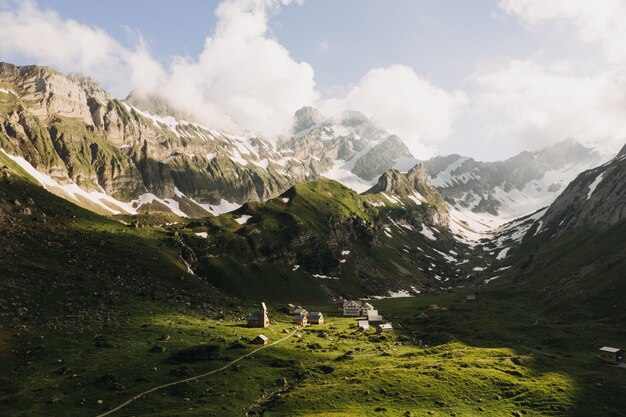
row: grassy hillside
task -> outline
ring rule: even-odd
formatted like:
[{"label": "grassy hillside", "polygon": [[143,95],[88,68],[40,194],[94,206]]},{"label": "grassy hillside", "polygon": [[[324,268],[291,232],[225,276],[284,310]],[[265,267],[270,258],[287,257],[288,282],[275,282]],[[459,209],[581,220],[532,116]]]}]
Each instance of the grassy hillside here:
[{"label": "grassy hillside", "polygon": [[[626,369],[605,365],[596,358],[597,348],[604,345],[626,347],[626,331],[623,325],[623,225],[603,234],[581,233],[553,241],[528,240],[507,262],[514,262],[514,279],[501,278],[479,292],[479,302],[464,302],[467,290],[407,298],[372,301],[382,314],[395,325],[394,334],[359,333],[354,319],[333,316],[334,306],[326,301],[338,293],[368,293],[369,278],[391,288],[427,280],[434,275],[460,274],[454,262],[445,261],[437,251],[457,250],[457,262],[472,253],[461,253],[442,230],[432,227],[433,241],[405,217],[406,210],[378,195],[361,197],[333,182],[323,181],[298,186],[266,204],[251,203],[232,214],[163,228],[157,224],[176,219],[147,217],[120,219],[150,226],[135,227],[85,211],[37,187],[17,166],[3,157],[0,168],[0,416],[96,416],[153,387],[216,370],[258,347],[247,342],[262,332],[274,343],[296,329],[279,310],[286,299],[326,313],[326,325],[306,327],[284,342],[261,351],[212,376],[158,390],[112,415],[127,416],[355,416],[476,416],[621,416],[626,408]],[[258,299],[268,299],[272,325],[264,330],[244,328],[245,318]],[[448,284],[436,280],[424,289],[434,291]],[[337,272],[342,276],[337,280],[312,276]],[[197,276],[189,274],[185,262],[194,266]],[[433,303],[446,309],[429,308]]]},{"label": "grassy hillside", "polygon": [[[233,294],[250,299],[269,299],[279,301],[319,302],[340,296],[386,295],[389,290],[428,291],[447,287],[468,274],[470,263],[458,265],[450,260],[450,252],[461,258],[467,258],[469,249],[453,239],[446,228],[431,225],[428,215],[432,209],[428,204],[420,205],[391,201],[379,195],[360,195],[336,182],[329,180],[322,180],[294,186],[282,195],[265,203],[248,203],[235,212],[182,225],[178,230],[197,256],[194,269],[213,284]],[[422,231],[425,223],[431,231],[433,238],[428,238]]]},{"label": "grassy hillside", "polygon": [[[460,311],[452,308],[463,300],[464,293],[374,301],[380,312],[394,323],[396,333],[381,335],[358,332],[355,320],[333,316],[333,306],[305,306],[326,312],[326,325],[307,327],[282,343],[266,349],[210,377],[158,390],[112,415],[129,416],[233,416],[250,415],[283,416],[428,416],[494,416],[517,415],[542,416],[619,416],[626,405],[622,392],[626,387],[625,370],[604,365],[595,356],[597,345],[610,338],[612,342],[626,343],[626,338],[609,325],[570,324],[555,322],[523,301],[522,294],[483,292],[479,301]],[[258,347],[247,342],[261,332],[275,342],[293,330],[289,317],[275,311],[279,305],[270,305],[271,327],[261,330],[242,327],[243,320],[213,319],[188,309],[128,309],[129,319],[104,329],[98,334],[72,334],[71,338],[51,332],[32,331],[17,338],[1,362],[4,394],[0,406],[3,415],[28,416],[33,415],[66,416],[97,415],[150,388],[214,370]],[[215,346],[221,354],[217,359],[198,359],[187,352],[203,346]],[[434,313],[426,307],[434,303],[451,309]],[[432,317],[424,322],[416,316],[423,311]]]},{"label": "grassy hillside", "polygon": [[551,238],[547,232],[534,235],[537,226],[530,229],[524,242],[505,263],[514,266],[495,284],[503,288],[520,287],[530,292],[533,298],[540,300],[547,310],[567,320],[582,321],[593,318],[624,328],[626,321],[626,281],[624,274],[626,267],[626,222],[622,222],[604,232],[589,230],[576,230],[558,238]]}]

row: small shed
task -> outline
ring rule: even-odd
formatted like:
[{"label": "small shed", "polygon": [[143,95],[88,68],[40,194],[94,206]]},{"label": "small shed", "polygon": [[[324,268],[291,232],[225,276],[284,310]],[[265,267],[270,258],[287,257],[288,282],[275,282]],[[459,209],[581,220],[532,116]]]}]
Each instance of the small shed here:
[{"label": "small shed", "polygon": [[292,313],[297,307],[296,305],[289,303],[286,307],[289,312]]},{"label": "small shed", "polygon": [[251,345],[252,344],[266,345],[268,342],[268,337],[262,334],[259,335],[250,341]]},{"label": "small shed", "polygon": [[300,306],[297,306],[296,308],[292,310],[292,314],[295,315],[307,315],[308,313],[308,311]]},{"label": "small shed", "polygon": [[421,320],[427,320],[431,318],[426,314],[422,312],[422,313],[417,316],[418,319]]},{"label": "small shed", "polygon": [[247,320],[247,326],[251,328],[264,328],[269,326],[269,318],[267,312],[267,308],[264,302],[262,302],[260,310],[255,311],[250,314]]},{"label": "small shed", "polygon": [[599,358],[605,362],[612,363],[619,363],[623,362],[624,358],[624,352],[622,349],[604,346],[599,349]]},{"label": "small shed", "polygon": [[368,320],[358,320],[358,326],[360,330],[368,330],[370,326]]},{"label": "small shed", "polygon": [[320,312],[310,312],[308,315],[307,320],[309,324],[316,324],[320,325],[324,323],[324,318],[322,313]]},{"label": "small shed", "polygon": [[382,323],[383,321],[382,316],[378,314],[378,310],[368,310],[367,313],[367,318],[370,324],[375,324]]},{"label": "small shed", "polygon": [[308,317],[304,314],[295,314],[292,319],[292,323],[301,326],[306,326],[308,321],[307,318]]},{"label": "small shed", "polygon": [[382,323],[377,325],[376,328],[376,332],[379,333],[389,332],[393,331],[393,328],[392,323],[388,322],[386,323]]},{"label": "small shed", "polygon": [[478,299],[478,295],[475,293],[471,293],[466,295],[466,301],[477,301]]}]

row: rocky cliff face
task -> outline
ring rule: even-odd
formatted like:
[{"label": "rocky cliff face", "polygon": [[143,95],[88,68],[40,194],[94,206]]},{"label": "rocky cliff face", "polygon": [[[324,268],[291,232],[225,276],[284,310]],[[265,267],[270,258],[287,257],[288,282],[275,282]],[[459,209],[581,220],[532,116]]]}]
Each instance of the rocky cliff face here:
[{"label": "rocky cliff face", "polygon": [[423,163],[434,186],[438,188],[450,205],[460,210],[469,210],[475,213],[483,213],[509,220],[526,215],[550,204],[575,176],[583,170],[596,166],[603,161],[603,157],[595,150],[587,148],[572,140],[564,140],[548,148],[534,152],[523,152],[504,161],[492,162],[481,162],[457,155],[437,157]]},{"label": "rocky cliff face", "polygon": [[378,180],[377,184],[363,194],[382,194],[386,198],[390,198],[398,202],[404,207],[408,214],[407,218],[414,216],[412,223],[417,224],[424,223],[441,226],[447,228],[449,223],[449,219],[447,207],[443,197],[430,183],[423,164],[417,164],[406,173],[402,173],[396,170],[389,170],[382,174]]},{"label": "rocky cliff face", "polygon": [[560,196],[554,201],[540,221],[537,233],[549,230],[558,236],[568,233],[573,230],[587,229],[597,231],[604,231],[626,219],[626,145],[619,154],[609,162],[596,168],[583,172],[571,182]]},{"label": "rocky cliff face", "polygon": [[[329,119],[314,108],[302,108],[294,116],[294,135],[277,139],[276,143],[257,137],[239,137],[205,127],[188,120],[188,116],[173,108],[160,98],[133,93],[124,102],[113,98],[90,79],[77,75],[66,76],[50,68],[33,66],[20,67],[3,63],[0,67],[0,146],[11,155],[24,158],[27,163],[63,186],[77,185],[87,191],[114,197],[122,207],[125,201],[138,211],[144,206],[154,210],[158,208],[176,212],[178,207],[193,205],[196,215],[223,212],[247,201],[264,200],[279,194],[295,183],[317,179],[326,173],[332,177],[331,168],[341,167],[353,178],[367,182],[372,180],[394,164],[397,158],[410,155],[400,140],[374,125],[360,113],[348,112]],[[95,203],[101,205],[104,197],[99,195]]]}]

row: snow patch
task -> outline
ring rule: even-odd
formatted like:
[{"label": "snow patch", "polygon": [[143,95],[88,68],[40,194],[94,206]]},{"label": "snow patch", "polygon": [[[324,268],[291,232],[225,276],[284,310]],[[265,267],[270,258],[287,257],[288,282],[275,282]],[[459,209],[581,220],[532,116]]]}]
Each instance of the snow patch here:
[{"label": "snow patch", "polygon": [[502,249],[498,254],[496,258],[498,260],[504,259],[507,255],[507,254],[510,249],[510,247],[509,247]]},{"label": "snow patch", "polygon": [[249,221],[248,220],[252,218],[252,216],[243,214],[241,217],[234,219],[234,220],[241,225],[245,224]]},{"label": "snow patch", "polygon": [[601,182],[603,178],[605,172],[601,172],[589,186],[589,190],[587,196],[587,200],[589,200],[592,195],[597,187]]},{"label": "snow patch", "polygon": [[399,298],[414,297],[414,295],[410,292],[406,290],[398,290],[400,291],[392,292],[394,291],[389,291],[388,299],[389,298]]},{"label": "snow patch", "polygon": [[499,278],[499,276],[495,276],[484,280],[485,285],[486,284],[498,278]]},{"label": "snow patch", "polygon": [[198,236],[204,238],[208,238],[208,233],[206,232],[197,232],[199,233],[194,233]]},{"label": "snow patch", "polygon": [[422,224],[422,228],[420,232],[423,235],[427,238],[434,241],[435,240],[437,240],[437,238],[434,233],[432,229],[428,228],[426,225]]},{"label": "snow patch", "polygon": [[[84,190],[74,183],[64,184],[60,184],[49,176],[38,171],[24,158],[8,154],[4,149],[0,149],[0,151],[18,165],[38,182],[44,188],[54,194],[80,205],[86,200],[94,204],[110,214],[136,214],[137,212],[131,203],[126,203],[115,199],[104,193],[95,191],[89,192]],[[107,202],[121,209],[122,211],[116,210],[104,203]]]},{"label": "snow patch", "polygon": [[381,193],[387,200],[394,204],[401,204],[401,202],[395,198],[390,196],[387,194],[383,192],[384,193]]},{"label": "snow patch", "polygon": [[337,277],[328,276],[320,274],[313,274],[312,276],[316,278],[322,279],[339,280],[339,278]]}]

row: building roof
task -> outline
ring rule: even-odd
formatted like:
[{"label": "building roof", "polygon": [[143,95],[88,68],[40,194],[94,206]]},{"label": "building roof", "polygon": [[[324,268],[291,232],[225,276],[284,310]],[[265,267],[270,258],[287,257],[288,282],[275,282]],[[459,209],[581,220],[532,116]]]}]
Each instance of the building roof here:
[{"label": "building roof", "polygon": [[308,315],[309,319],[318,319],[323,317],[323,314],[320,312],[310,312]]},{"label": "building roof", "polygon": [[346,300],[342,302],[344,303],[343,304],[344,308],[349,305],[353,304],[357,307],[359,307],[363,304],[362,303],[361,301],[350,300]]},{"label": "building roof", "polygon": [[304,315],[294,315],[293,318],[293,320],[298,320],[298,321],[302,320],[306,320],[307,317]]},{"label": "building roof", "polygon": [[299,306],[292,312],[295,314],[307,314],[307,310]]},{"label": "building roof", "polygon": [[393,329],[392,323],[388,323],[383,323],[378,326],[381,330],[389,329]]},{"label": "building roof", "polygon": [[605,346],[598,349],[601,351],[611,353],[617,353],[621,351],[622,349],[610,347]]},{"label": "building roof", "polygon": [[366,320],[358,320],[358,325],[360,326],[364,325],[369,326],[369,322]]},{"label": "building roof", "polygon": [[258,335],[255,339],[260,339],[266,341],[270,339],[266,336],[262,334]]},{"label": "building roof", "polygon": [[372,321],[373,320],[377,321],[382,320],[382,316],[378,314],[378,311],[376,310],[371,310],[367,311],[367,316],[368,320]]}]

